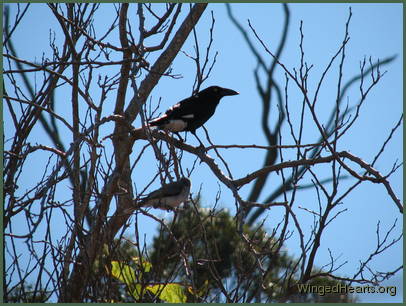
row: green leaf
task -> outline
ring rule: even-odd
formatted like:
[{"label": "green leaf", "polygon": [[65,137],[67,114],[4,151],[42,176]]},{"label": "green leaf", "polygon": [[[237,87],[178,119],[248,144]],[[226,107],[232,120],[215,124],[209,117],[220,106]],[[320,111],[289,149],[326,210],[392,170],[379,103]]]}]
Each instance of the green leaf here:
[{"label": "green leaf", "polygon": [[[132,294],[133,298],[137,300],[140,296],[141,295],[142,285],[140,284],[134,284],[134,291],[133,289]],[[145,289],[144,292],[145,294]]]},{"label": "green leaf", "polygon": [[137,279],[136,274],[133,268],[128,265],[121,263],[123,262],[116,261],[112,261],[111,263],[112,269],[111,274],[112,272],[112,276],[116,278],[126,284],[130,288],[132,288]]},{"label": "green leaf", "polygon": [[149,272],[151,270],[152,264],[149,262],[142,259],[142,257],[132,257],[132,260],[145,272]]},{"label": "green leaf", "polygon": [[209,286],[209,281],[207,280],[205,280],[204,284],[202,286],[199,290],[193,290],[193,288],[189,286],[188,289],[189,293],[197,297],[200,297],[207,293]]},{"label": "green leaf", "polygon": [[[136,271],[130,266],[121,262],[117,261],[111,261],[111,275],[127,285],[133,296],[136,300],[140,297],[142,288],[141,284],[137,282],[137,278]],[[145,289],[151,292],[157,296],[162,300],[171,303],[185,303],[187,299],[184,290],[184,286],[178,284],[172,283],[167,284],[160,284],[147,286]],[[150,262],[144,261],[139,257],[132,257],[133,261],[145,272],[149,272],[152,266]]]},{"label": "green leaf", "polygon": [[184,287],[181,285],[173,283],[170,283],[166,284],[162,284],[147,286],[147,288],[146,289],[158,296],[161,300],[171,303],[186,303],[187,298],[184,292]]}]

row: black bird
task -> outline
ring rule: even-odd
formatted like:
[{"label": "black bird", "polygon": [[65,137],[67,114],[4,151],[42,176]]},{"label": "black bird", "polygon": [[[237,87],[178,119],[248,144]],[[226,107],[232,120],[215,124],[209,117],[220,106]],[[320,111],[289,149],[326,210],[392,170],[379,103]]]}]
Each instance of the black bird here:
[{"label": "black bird", "polygon": [[214,113],[216,108],[222,97],[240,94],[233,90],[216,86],[211,86],[190,97],[183,100],[174,105],[166,111],[164,115],[149,122],[149,126],[155,126],[161,129],[170,131],[176,133],[184,131],[190,131],[196,136],[195,131],[205,123]]}]

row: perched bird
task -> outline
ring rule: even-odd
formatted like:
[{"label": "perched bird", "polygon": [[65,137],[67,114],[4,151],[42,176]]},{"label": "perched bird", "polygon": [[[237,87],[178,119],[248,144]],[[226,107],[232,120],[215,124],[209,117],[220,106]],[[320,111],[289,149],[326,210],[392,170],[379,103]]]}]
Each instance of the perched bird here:
[{"label": "perched bird", "polygon": [[165,184],[160,188],[152,192],[147,196],[140,200],[139,205],[143,207],[152,207],[162,209],[175,208],[179,206],[183,202],[187,201],[190,191],[191,185],[191,181],[187,178],[183,177],[178,181],[167,184]]},{"label": "perched bird", "polygon": [[216,108],[219,103],[221,98],[225,96],[235,95],[240,94],[233,90],[216,86],[211,86],[190,97],[183,100],[174,105],[165,112],[165,114],[158,118],[154,119],[149,122],[149,126],[155,126],[161,129],[170,131],[176,133],[184,131],[190,131],[196,136],[195,131],[205,123],[214,113]]}]

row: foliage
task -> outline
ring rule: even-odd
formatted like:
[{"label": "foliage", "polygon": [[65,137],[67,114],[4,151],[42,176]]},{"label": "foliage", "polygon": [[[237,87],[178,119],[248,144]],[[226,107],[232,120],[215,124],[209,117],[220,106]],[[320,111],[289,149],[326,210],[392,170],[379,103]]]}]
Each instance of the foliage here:
[{"label": "foliage", "polygon": [[[197,203],[195,207],[179,212],[175,222],[171,224],[171,233],[162,228],[158,236],[154,238],[153,246],[150,257],[153,268],[153,275],[164,280],[169,278],[193,284],[194,290],[206,290],[205,295],[190,300],[196,302],[225,302],[219,297],[226,286],[230,298],[236,302],[243,301],[265,302],[292,301],[296,300],[321,302],[331,300],[343,302],[351,301],[350,297],[346,295],[339,296],[327,295],[322,297],[317,294],[304,296],[291,289],[300,281],[294,277],[287,282],[285,276],[294,273],[295,259],[287,255],[286,251],[277,249],[278,243],[276,237],[270,236],[262,226],[255,227],[244,225],[243,232],[239,233],[235,220],[228,211],[222,210],[218,212],[202,208]],[[317,278],[318,284],[332,285],[340,282],[326,278]],[[312,284],[317,280],[311,280]]]},{"label": "foliage", "polygon": [[111,261],[111,275],[126,284],[128,292],[137,301],[143,301],[143,297],[147,290],[150,292],[161,300],[171,303],[182,303],[186,302],[186,296],[184,292],[184,289],[181,285],[173,283],[160,284],[148,285],[144,287],[142,285],[142,281],[143,273],[148,272],[151,268],[151,264],[137,257],[138,258],[133,258],[141,272],[139,280],[136,277],[136,271],[129,265],[124,264],[118,261]]},{"label": "foliage", "polygon": [[49,293],[48,293],[44,290],[40,288],[38,289],[34,289],[34,285],[25,283],[22,285],[20,285],[12,289],[6,300],[3,302],[12,303],[42,303],[46,302],[49,297]]}]

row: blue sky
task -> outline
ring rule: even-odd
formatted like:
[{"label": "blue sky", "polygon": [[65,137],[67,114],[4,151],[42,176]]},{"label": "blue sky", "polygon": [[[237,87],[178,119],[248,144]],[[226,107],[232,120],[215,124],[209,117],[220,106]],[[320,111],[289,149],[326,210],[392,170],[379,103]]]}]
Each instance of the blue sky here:
[{"label": "blue sky", "polygon": [[[359,73],[360,61],[371,56],[373,61],[397,54],[397,60],[381,69],[388,71],[380,83],[373,91],[363,108],[360,118],[339,146],[341,150],[346,150],[370,162],[401,115],[403,107],[403,77],[402,4],[351,4],[353,15],[349,29],[350,40],[347,46],[346,59],[343,78],[344,82]],[[267,144],[260,127],[261,104],[255,88],[253,73],[256,63],[240,34],[228,19],[225,4],[210,4],[197,28],[200,46],[205,50],[211,20],[210,9],[214,12],[215,24],[212,52],[219,51],[217,61],[210,77],[203,86],[218,85],[239,91],[241,95],[224,98],[217,109],[216,113],[205,126],[209,131],[212,141],[217,144]],[[360,189],[350,195],[342,205],[348,210],[329,226],[322,239],[320,251],[316,265],[321,266],[329,261],[328,248],[337,256],[342,254],[338,262],[349,261],[338,273],[342,276],[350,275],[359,264],[358,260],[366,258],[376,245],[375,228],[377,221],[381,219],[381,227],[387,230],[398,217],[397,234],[403,230],[402,218],[382,186],[371,184],[363,184]],[[299,65],[299,23],[303,19],[305,60],[313,66],[309,79],[309,88],[313,94],[321,73],[341,44],[349,9],[349,4],[290,4],[291,20],[287,43],[280,59],[290,70]],[[56,28],[57,24],[44,4],[32,4],[29,12],[13,35],[19,57],[29,60],[40,60],[43,53],[49,54],[49,29]],[[270,50],[275,51],[278,44],[283,23],[282,5],[276,4],[232,4],[233,13],[248,32],[248,19]],[[150,95],[153,106],[162,98],[160,111],[164,112],[167,108],[191,93],[195,72],[194,63],[183,54],[179,54],[173,64],[174,73],[182,75],[181,79],[163,78]],[[236,179],[262,167],[265,152],[257,150],[232,150],[221,151]],[[192,191],[195,195],[202,184],[204,206],[210,206],[214,200],[219,187],[217,179],[203,163],[197,167],[192,176]],[[337,64],[322,87],[317,111],[323,119],[329,115],[334,102],[337,76]],[[396,160],[403,160],[402,129],[396,132],[387,151],[375,166],[383,174],[388,172]],[[399,244],[373,262],[378,271],[391,271],[402,263],[403,245]],[[144,188],[142,176],[154,175],[156,163],[150,150],[140,166],[135,168],[133,178],[139,189]],[[20,183],[21,192],[29,188],[35,175],[41,176],[47,155],[36,155],[31,171],[23,176]],[[114,16],[111,5],[102,5],[95,25],[96,33],[102,33]],[[157,224],[151,220],[141,217],[141,230],[147,242],[153,237]],[[301,193],[297,203],[310,209],[316,205],[315,191],[309,190]],[[56,94],[58,112],[70,119],[70,109],[63,106],[70,101],[63,102],[67,92],[62,89]],[[230,191],[220,184],[222,193],[219,206],[233,210],[234,201]],[[401,169],[392,176],[390,181],[397,195],[402,199],[403,178]],[[259,200],[264,200],[280,182],[280,177],[272,173]],[[280,220],[282,211],[275,209],[263,215],[268,229]],[[402,301],[402,293],[393,298],[388,295],[361,296],[362,301]],[[296,212],[304,230],[309,233],[312,217],[298,208]],[[51,144],[38,125],[32,133],[32,142]],[[292,255],[300,254],[297,235],[286,243],[286,250]],[[305,142],[313,143],[318,137],[310,121],[305,130]],[[347,92],[349,103],[355,103],[359,97],[359,89],[355,86]],[[293,109],[300,104],[300,98],[294,90],[291,82],[292,90],[288,96]],[[398,285],[398,294],[402,287],[402,277],[400,273],[385,285]],[[114,94],[107,100],[104,115],[110,115],[114,103]],[[10,118],[5,106],[4,115],[6,141],[10,128]],[[252,42],[269,63],[270,58],[251,34]],[[193,40],[189,39],[181,50],[193,54]],[[118,67],[109,67],[97,73],[111,75],[117,72]],[[186,154],[182,165],[190,169],[194,159]],[[283,144],[293,144],[286,124]],[[71,193],[68,188],[60,193],[61,201],[69,199]],[[112,133],[112,125],[106,125],[101,138]],[[283,83],[284,75],[280,68],[276,73],[277,80]],[[241,188],[242,197],[249,195],[250,187]],[[157,215],[169,219],[171,214],[154,211]],[[97,102],[101,92],[96,91],[93,100]],[[114,44],[118,39],[115,32],[110,41]],[[284,159],[293,159],[294,155],[287,152]],[[111,143],[106,143],[106,150],[111,153]],[[57,31],[56,42],[64,37]],[[145,144],[135,144],[135,152]],[[188,141],[195,145],[194,137],[188,137]],[[135,7],[130,7],[130,13],[135,16]],[[327,170],[320,166],[321,175]],[[11,12],[15,11],[16,5],[11,5]],[[151,56],[147,59],[152,63],[155,57]],[[69,144],[70,139],[65,139],[65,145]],[[58,233],[57,225],[60,220],[54,220]],[[273,107],[273,114],[277,114],[277,109]],[[198,135],[203,136],[203,131],[198,131]],[[187,10],[185,5],[182,17]],[[138,119],[133,125],[140,124]]]}]

